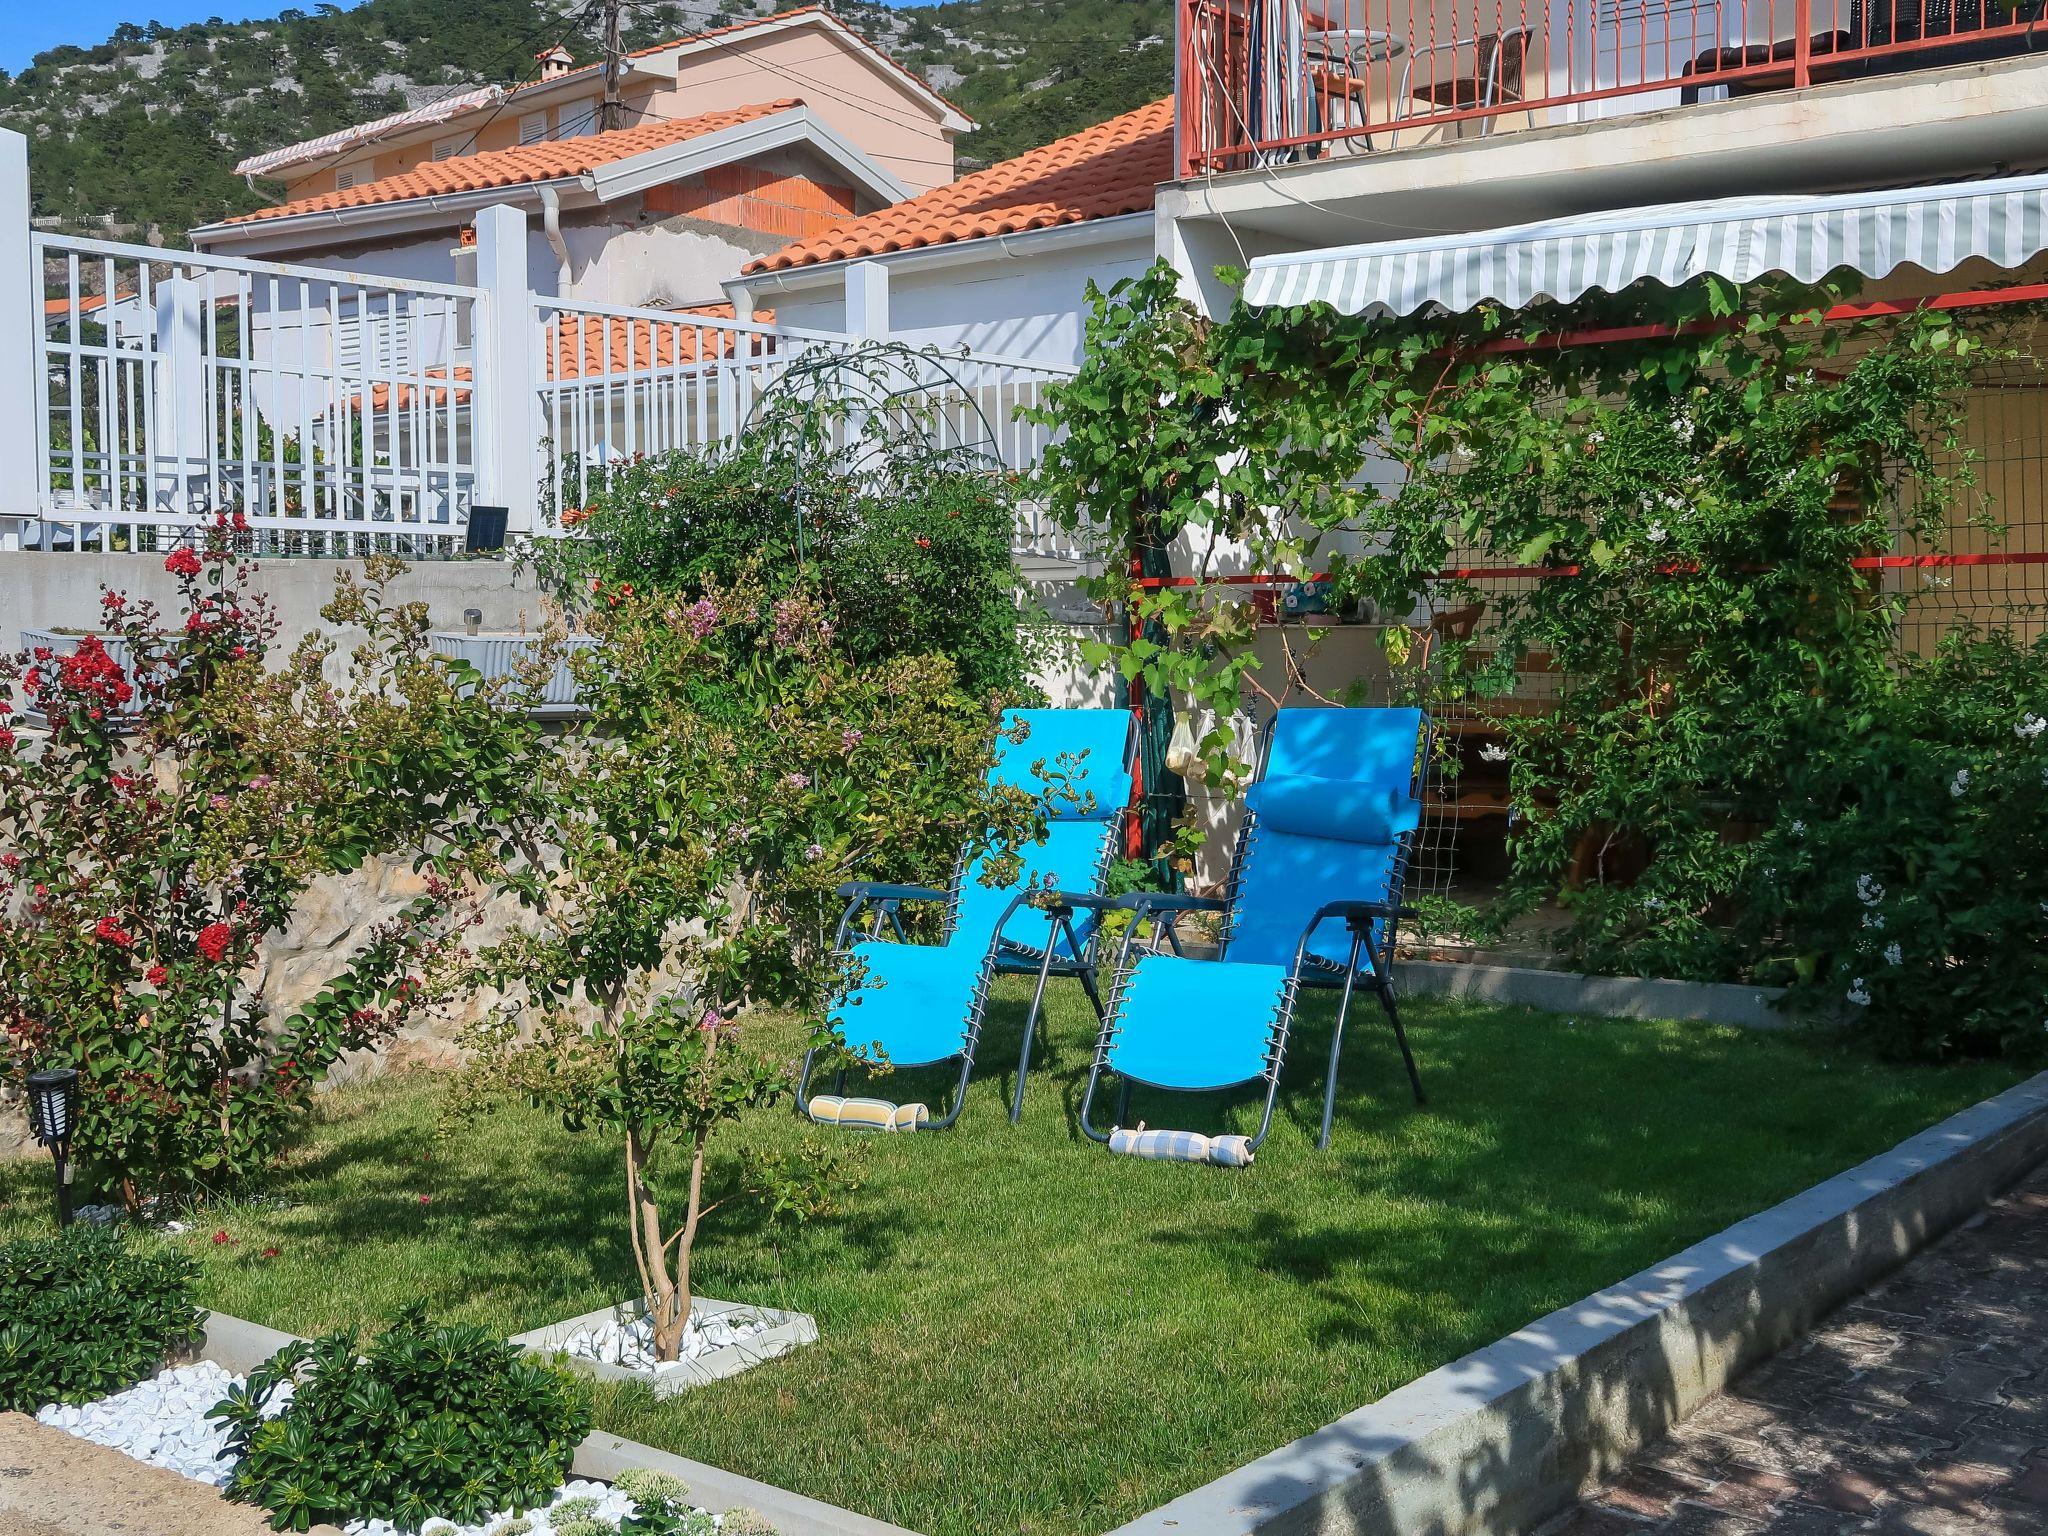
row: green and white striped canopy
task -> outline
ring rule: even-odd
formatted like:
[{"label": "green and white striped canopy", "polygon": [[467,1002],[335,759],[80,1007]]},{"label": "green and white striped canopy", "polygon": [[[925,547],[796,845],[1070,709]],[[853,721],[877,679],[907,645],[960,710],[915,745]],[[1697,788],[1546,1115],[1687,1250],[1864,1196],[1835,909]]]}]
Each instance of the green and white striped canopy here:
[{"label": "green and white striped canopy", "polygon": [[1568,302],[1595,288],[1616,292],[1645,277],[1673,287],[1710,272],[1741,283],[1775,272],[1813,282],[1844,266],[1876,279],[1907,263],[1939,275],[1976,256],[2016,269],[2048,246],[2048,174],[1938,186],[1823,196],[1767,196],[1637,207],[1496,229],[1256,258],[1244,289],[1247,302],[1260,307],[1322,302],[1352,315],[1376,310],[1404,316],[1433,303],[1455,312],[1492,300],[1516,309],[1542,298]]}]

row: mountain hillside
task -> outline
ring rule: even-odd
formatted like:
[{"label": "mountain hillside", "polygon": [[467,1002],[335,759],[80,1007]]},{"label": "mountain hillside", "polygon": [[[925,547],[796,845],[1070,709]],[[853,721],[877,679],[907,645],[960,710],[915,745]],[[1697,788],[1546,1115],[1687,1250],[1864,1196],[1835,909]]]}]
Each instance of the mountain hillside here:
[{"label": "mountain hillside", "polygon": [[[12,79],[0,73],[0,123],[29,135],[36,215],[45,221],[173,240],[188,227],[264,204],[270,189],[251,189],[230,168],[244,156],[434,100],[475,85],[531,79],[536,52],[561,41],[583,62],[598,59],[596,5],[566,0],[369,0],[347,11],[330,4],[281,10],[275,19],[178,27],[124,25],[102,43],[51,49]],[[889,9],[870,0],[840,0],[835,12],[982,122],[960,145],[961,171],[1002,159],[1163,95],[1170,87],[1172,10],[1168,0],[962,0],[912,9]],[[789,0],[638,0],[629,8],[629,49],[787,7]]]}]

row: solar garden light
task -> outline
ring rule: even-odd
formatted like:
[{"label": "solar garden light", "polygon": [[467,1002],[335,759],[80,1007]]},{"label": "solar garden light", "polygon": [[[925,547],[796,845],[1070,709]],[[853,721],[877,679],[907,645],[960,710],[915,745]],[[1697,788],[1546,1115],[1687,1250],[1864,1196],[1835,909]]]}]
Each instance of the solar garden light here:
[{"label": "solar garden light", "polygon": [[27,1080],[31,1128],[38,1142],[50,1148],[54,1163],[59,1226],[69,1226],[71,1218],[69,1151],[76,1118],[78,1072],[73,1068],[63,1067],[32,1073]]}]

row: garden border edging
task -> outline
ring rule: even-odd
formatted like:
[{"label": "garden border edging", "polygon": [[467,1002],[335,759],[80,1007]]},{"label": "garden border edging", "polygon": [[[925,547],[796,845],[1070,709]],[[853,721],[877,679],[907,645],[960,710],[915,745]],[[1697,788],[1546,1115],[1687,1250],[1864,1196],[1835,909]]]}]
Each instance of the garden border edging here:
[{"label": "garden border edging", "polygon": [[[633,1467],[648,1468],[680,1477],[690,1488],[690,1501],[717,1514],[740,1507],[756,1509],[774,1523],[782,1536],[916,1536],[905,1528],[596,1429],[578,1447],[571,1466],[571,1475],[609,1482]],[[240,1375],[247,1373],[297,1336],[227,1314],[207,1311],[204,1318],[204,1339],[195,1354]]]},{"label": "garden border edging", "polygon": [[1385,1397],[1117,1528],[1120,1536],[1522,1536],[1754,1363],[1804,1333],[1820,1316],[1971,1215],[2048,1155],[2048,1072],[2044,1072],[1664,1261],[1390,1393]]},{"label": "garden border edging", "polygon": [[779,1308],[699,1297],[693,1299],[692,1312],[712,1315],[737,1311],[757,1314],[771,1323],[764,1331],[741,1342],[710,1351],[705,1357],[680,1361],[675,1372],[651,1378],[647,1372],[599,1360],[568,1355],[562,1347],[579,1331],[612,1322],[631,1322],[641,1313],[629,1303],[619,1303],[511,1337],[512,1345],[595,1379],[646,1386],[660,1401],[786,1355],[819,1338],[815,1320],[807,1314]]},{"label": "garden border edging", "polygon": [[1757,1030],[1784,1030],[1796,1022],[1773,1005],[1787,994],[1784,987],[1591,974],[1574,971],[1452,961],[1396,960],[1393,969],[1398,990],[1405,995],[1431,995],[1532,1007],[1557,1013],[1587,1013],[1614,1017],[1716,1023]]}]

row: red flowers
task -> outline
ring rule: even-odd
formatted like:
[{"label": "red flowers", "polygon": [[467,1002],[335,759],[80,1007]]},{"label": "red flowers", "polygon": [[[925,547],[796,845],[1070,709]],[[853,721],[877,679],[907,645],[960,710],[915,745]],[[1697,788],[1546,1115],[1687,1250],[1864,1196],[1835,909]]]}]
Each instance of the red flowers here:
[{"label": "red flowers", "polygon": [[190,577],[198,575],[203,567],[198,555],[189,548],[179,548],[166,558],[164,567],[167,572],[182,577]]},{"label": "red flowers", "polygon": [[281,1255],[281,1248],[274,1246],[267,1246],[261,1252],[260,1257],[265,1260],[274,1259]]},{"label": "red flowers", "polygon": [[218,1229],[212,1236],[211,1240],[215,1246],[225,1246],[232,1245],[235,1241],[225,1229]]},{"label": "red flowers", "polygon": [[0,726],[0,750],[12,750],[16,743],[16,738],[13,730]]},{"label": "red flowers", "polygon": [[223,922],[213,922],[202,929],[196,938],[196,946],[201,955],[210,963],[216,964],[220,963],[234,942],[234,929],[230,924]]},{"label": "red flowers", "polygon": [[99,939],[125,949],[133,945],[133,936],[121,927],[117,919],[111,915],[101,916],[95,928],[95,934]]},{"label": "red flowers", "polygon": [[423,1207],[431,1204],[432,1198],[429,1194],[421,1194],[417,1196],[417,1203]]},{"label": "red flowers", "polygon": [[162,963],[156,963],[149,967],[145,974],[145,979],[150,986],[161,988],[168,978],[168,970]]}]

